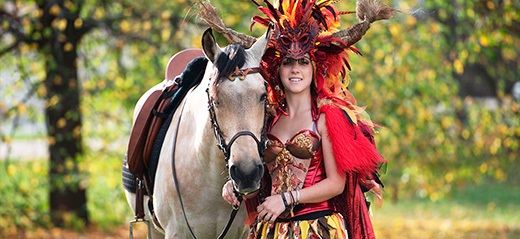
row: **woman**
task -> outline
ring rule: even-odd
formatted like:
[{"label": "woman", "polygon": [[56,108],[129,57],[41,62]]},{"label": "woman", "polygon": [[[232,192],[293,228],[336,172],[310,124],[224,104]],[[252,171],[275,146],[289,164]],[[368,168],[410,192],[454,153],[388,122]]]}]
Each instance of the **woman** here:
[{"label": "woman", "polygon": [[[274,26],[271,42],[264,56],[262,64],[267,71],[269,86],[269,100],[276,110],[274,118],[268,126],[269,141],[264,158],[266,165],[263,188],[254,194],[245,196],[251,230],[248,238],[375,238],[363,192],[371,189],[377,191],[378,187],[374,180],[378,180],[376,168],[383,160],[376,150],[372,136],[374,124],[364,118],[364,110],[357,106],[355,99],[346,88],[349,79],[345,69],[349,68],[347,49],[359,54],[356,49],[331,35],[339,24],[339,13],[331,1],[323,1],[319,4],[313,1],[281,0],[276,8],[266,1],[268,8],[259,8],[267,17],[254,16],[254,21],[265,26]],[[228,203],[238,205],[238,201],[233,192],[233,185],[231,181],[224,185],[222,195]]]}]

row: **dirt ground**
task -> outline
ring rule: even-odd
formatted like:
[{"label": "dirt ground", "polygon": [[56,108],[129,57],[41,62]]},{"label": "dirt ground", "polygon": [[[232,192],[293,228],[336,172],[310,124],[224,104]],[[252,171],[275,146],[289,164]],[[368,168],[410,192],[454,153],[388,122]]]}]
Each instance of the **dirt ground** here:
[{"label": "dirt ground", "polygon": [[[107,231],[102,230],[94,226],[92,226],[83,231],[79,232],[71,230],[66,230],[58,228],[46,229],[37,229],[33,231],[23,231],[19,229],[14,228],[5,234],[0,236],[1,238],[18,239],[129,239],[129,231],[128,226],[122,226],[117,228],[113,230]],[[147,239],[147,230],[143,223],[134,224],[134,239]]]}]

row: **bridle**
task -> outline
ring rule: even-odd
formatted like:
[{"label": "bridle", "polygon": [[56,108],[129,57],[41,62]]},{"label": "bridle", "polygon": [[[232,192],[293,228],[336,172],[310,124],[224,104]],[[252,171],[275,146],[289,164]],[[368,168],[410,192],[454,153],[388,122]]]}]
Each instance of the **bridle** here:
[{"label": "bridle", "polygon": [[[226,167],[229,167],[228,162],[230,158],[230,153],[231,147],[237,138],[243,136],[249,136],[253,138],[257,145],[257,147],[260,157],[263,158],[263,153],[267,146],[266,128],[267,118],[266,114],[267,110],[267,99],[265,99],[264,104],[264,121],[261,135],[260,140],[250,131],[238,131],[230,140],[228,145],[219,126],[215,111],[215,107],[216,103],[210,95],[209,88],[206,90],[208,98],[208,109],[210,116],[211,124],[217,141],[217,145],[223,153],[225,157]],[[242,81],[248,74],[261,73],[264,77],[263,69],[257,67],[239,70],[235,70],[235,72],[230,75],[229,78],[233,82],[237,76]],[[267,85],[267,83],[263,82]]]},{"label": "bridle", "polygon": [[[208,110],[210,114],[210,118],[217,142],[217,147],[225,154],[226,167],[228,167],[228,163],[230,156],[230,151],[231,147],[237,138],[241,136],[251,136],[257,144],[259,154],[262,159],[263,157],[263,153],[267,146],[266,128],[267,120],[267,99],[265,99],[264,106],[264,120],[262,134],[260,140],[250,131],[240,131],[233,136],[228,145],[226,142],[220,129],[215,112],[215,103],[209,93],[209,86],[206,90],[208,97]],[[175,153],[177,137],[181,119],[185,104],[186,104],[186,99],[181,108],[173,139],[172,158],[172,162],[171,167],[176,190],[178,195],[184,218],[187,226],[192,238],[196,238],[192,230],[187,218],[182,199],[175,168]],[[241,70],[237,69],[228,77],[233,82],[236,76],[243,81],[248,74],[260,73],[265,78],[265,73],[260,67],[254,67]],[[218,239],[222,239],[227,233],[239,209],[237,206],[233,206],[233,210],[227,223],[221,234],[219,235]],[[242,196],[237,196],[240,201]],[[266,80],[264,83],[267,86]]]}]

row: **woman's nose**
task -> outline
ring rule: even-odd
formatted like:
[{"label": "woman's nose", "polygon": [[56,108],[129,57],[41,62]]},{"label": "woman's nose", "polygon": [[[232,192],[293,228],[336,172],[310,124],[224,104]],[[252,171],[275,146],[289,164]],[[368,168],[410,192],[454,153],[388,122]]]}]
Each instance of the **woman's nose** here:
[{"label": "woman's nose", "polygon": [[300,71],[299,67],[297,63],[293,64],[292,63],[291,72],[298,73]]}]

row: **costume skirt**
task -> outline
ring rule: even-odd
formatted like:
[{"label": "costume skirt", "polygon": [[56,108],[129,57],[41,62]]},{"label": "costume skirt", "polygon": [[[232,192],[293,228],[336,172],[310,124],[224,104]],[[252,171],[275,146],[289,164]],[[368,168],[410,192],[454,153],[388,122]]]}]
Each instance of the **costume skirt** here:
[{"label": "costume skirt", "polygon": [[328,239],[348,239],[348,236],[343,217],[338,213],[335,212],[329,215],[310,220],[298,220],[281,222],[277,222],[272,226],[267,223],[255,223],[251,229],[248,239],[305,239],[323,238]]}]

